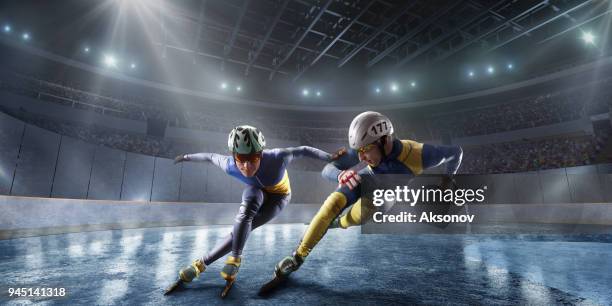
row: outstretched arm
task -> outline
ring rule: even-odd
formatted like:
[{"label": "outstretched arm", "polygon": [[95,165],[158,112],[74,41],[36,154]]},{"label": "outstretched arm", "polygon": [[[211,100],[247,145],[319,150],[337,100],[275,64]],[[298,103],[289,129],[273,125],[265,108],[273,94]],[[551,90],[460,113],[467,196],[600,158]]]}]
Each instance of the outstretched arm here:
[{"label": "outstretched arm", "polygon": [[450,176],[456,174],[460,166],[463,154],[462,148],[458,146],[450,146],[436,145],[424,144],[422,153],[423,169],[427,169],[438,166],[445,163],[446,165],[446,174]]},{"label": "outstretched arm", "polygon": [[297,147],[292,147],[280,149],[277,149],[279,155],[283,156],[287,162],[291,162],[295,158],[300,158],[307,157],[324,161],[328,162],[332,160],[333,155],[326,152],[316,148],[308,146],[301,146]]},{"label": "outstretched arm", "polygon": [[180,155],[175,158],[175,164],[181,162],[185,161],[202,162],[209,162],[227,172],[229,165],[230,157],[228,156],[218,154],[214,153],[195,153],[193,154],[188,154]]}]

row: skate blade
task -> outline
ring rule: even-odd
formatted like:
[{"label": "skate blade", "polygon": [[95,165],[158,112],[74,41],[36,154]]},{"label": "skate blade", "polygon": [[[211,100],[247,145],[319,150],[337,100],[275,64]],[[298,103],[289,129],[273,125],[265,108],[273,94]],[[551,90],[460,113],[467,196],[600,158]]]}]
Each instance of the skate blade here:
[{"label": "skate blade", "polygon": [[180,280],[178,280],[175,282],[166,289],[164,293],[165,296],[168,295],[173,292],[178,288],[181,287],[181,286],[183,282]]},{"label": "skate blade", "polygon": [[233,285],[233,284],[235,280],[228,280],[227,279],[226,284],[221,294],[221,298],[225,298],[228,294]]},{"label": "skate blade", "polygon": [[267,295],[273,291],[283,283],[287,280],[287,277],[283,277],[275,276],[274,278],[266,283],[259,289],[258,294],[259,296],[263,296]]}]

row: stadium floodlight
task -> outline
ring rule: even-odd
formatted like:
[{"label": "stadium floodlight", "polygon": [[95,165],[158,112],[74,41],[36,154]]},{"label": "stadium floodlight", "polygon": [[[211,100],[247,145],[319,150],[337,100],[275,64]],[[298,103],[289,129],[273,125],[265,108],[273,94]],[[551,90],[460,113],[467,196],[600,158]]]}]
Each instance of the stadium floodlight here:
[{"label": "stadium floodlight", "polygon": [[582,36],[581,38],[586,44],[590,45],[594,45],[595,43],[595,36],[590,32],[582,32]]},{"label": "stadium floodlight", "polygon": [[391,91],[393,92],[397,92],[399,89],[398,85],[395,83],[391,83],[390,88]]},{"label": "stadium floodlight", "polygon": [[88,47],[86,47],[83,49],[85,53],[89,53],[90,52],[90,48]]},{"label": "stadium floodlight", "polygon": [[30,39],[30,34],[26,32],[22,34],[22,39],[27,41],[28,40]]},{"label": "stadium floodlight", "polygon": [[220,88],[224,90],[227,89],[228,85],[226,82],[222,82],[220,85]]},{"label": "stadium floodlight", "polygon": [[468,76],[471,78],[475,77],[475,72],[471,70],[469,71],[468,72]]},{"label": "stadium floodlight", "polygon": [[3,27],[3,31],[6,33],[10,33],[11,32],[11,28],[10,25],[6,25]]},{"label": "stadium floodlight", "polygon": [[303,97],[304,96],[308,96],[309,94],[309,90],[307,89],[303,89],[302,92]]},{"label": "stadium floodlight", "polygon": [[492,74],[496,71],[495,70],[493,66],[489,65],[487,68],[487,72],[490,74]]},{"label": "stadium floodlight", "polygon": [[381,93],[381,91],[380,87],[376,87],[375,90],[376,93],[379,94]]},{"label": "stadium floodlight", "polygon": [[514,69],[513,68],[513,64],[512,63],[508,63],[507,65],[507,69],[510,70]]},{"label": "stadium floodlight", "polygon": [[237,86],[236,89],[236,91],[240,92],[242,89],[242,87],[241,86]]},{"label": "stadium floodlight", "polygon": [[410,84],[410,86],[414,88],[415,86],[416,88],[416,82],[414,81],[413,80]]},{"label": "stadium floodlight", "polygon": [[316,96],[320,97],[321,96],[321,92],[319,91],[317,91],[316,94]]},{"label": "stadium floodlight", "polygon": [[130,66],[131,69],[134,69],[138,66],[134,63],[131,63]]},{"label": "stadium floodlight", "polygon": [[117,59],[112,55],[106,54],[108,55],[104,55],[103,61],[106,66],[110,68],[117,68]]}]

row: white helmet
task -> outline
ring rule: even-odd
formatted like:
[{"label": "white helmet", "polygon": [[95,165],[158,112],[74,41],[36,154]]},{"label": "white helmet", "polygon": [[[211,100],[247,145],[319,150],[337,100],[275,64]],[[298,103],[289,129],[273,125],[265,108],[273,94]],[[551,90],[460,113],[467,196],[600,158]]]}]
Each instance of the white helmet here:
[{"label": "white helmet", "polygon": [[249,154],[261,152],[265,146],[265,139],[263,135],[257,128],[251,126],[245,125],[234,127],[234,129],[230,132],[228,139],[228,146],[229,150],[233,153],[242,154]]},{"label": "white helmet", "polygon": [[375,142],[383,136],[392,135],[394,131],[392,124],[389,118],[377,112],[372,111],[368,111],[362,113],[355,117],[351,123],[349,130],[349,144],[352,149],[358,149],[364,146]]}]

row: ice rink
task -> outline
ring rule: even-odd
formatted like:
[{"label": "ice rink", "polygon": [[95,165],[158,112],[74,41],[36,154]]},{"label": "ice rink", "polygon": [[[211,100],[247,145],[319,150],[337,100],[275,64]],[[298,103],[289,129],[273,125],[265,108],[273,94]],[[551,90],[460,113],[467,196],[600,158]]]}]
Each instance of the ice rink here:
[{"label": "ice rink", "polygon": [[[612,235],[373,235],[363,235],[357,227],[347,230],[331,229],[302,266],[287,283],[266,298],[257,295],[258,288],[270,278],[275,264],[295,248],[306,226],[301,224],[268,224],[254,231],[246,246],[238,279],[228,297],[223,301],[219,296],[225,281],[218,275],[224,261],[216,261],[196,280],[170,296],[163,296],[163,289],[174,280],[179,269],[212,248],[215,243],[230,231],[230,226],[200,226],[153,228],[87,232],[12,239],[0,241],[0,285],[2,289],[0,304],[16,305],[29,304],[52,305],[56,304],[103,305],[111,304],[138,305],[236,304],[257,305],[373,304],[380,305],[407,304],[526,304],[549,305],[553,304],[608,305],[612,302]],[[67,297],[8,297],[10,287],[40,287],[65,288]]]}]

